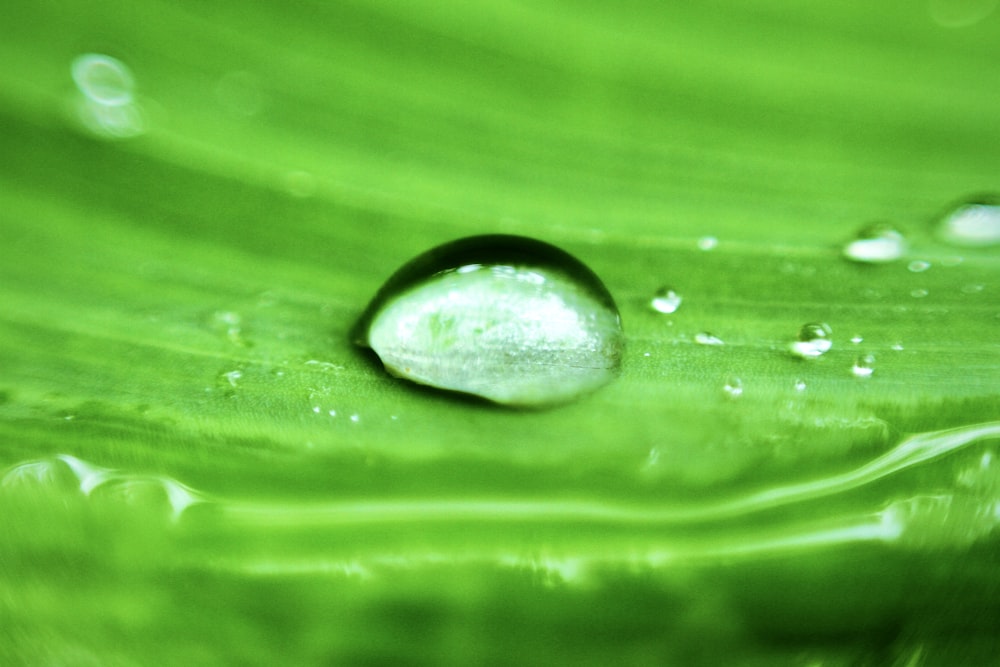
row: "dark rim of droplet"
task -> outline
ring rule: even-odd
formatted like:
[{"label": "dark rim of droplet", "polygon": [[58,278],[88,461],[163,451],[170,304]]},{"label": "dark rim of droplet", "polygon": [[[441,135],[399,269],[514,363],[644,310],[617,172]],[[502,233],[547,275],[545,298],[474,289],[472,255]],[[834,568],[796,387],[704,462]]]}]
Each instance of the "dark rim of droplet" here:
[{"label": "dark rim of droplet", "polygon": [[971,206],[1000,206],[1000,193],[994,192],[978,192],[952,201],[944,208],[937,213],[933,219],[933,223],[937,224],[953,215],[961,209]]},{"label": "dark rim of droplet", "polygon": [[451,272],[468,265],[534,267],[557,271],[583,284],[595,299],[607,307],[618,316],[619,312],[612,296],[598,276],[577,258],[553,245],[532,238],[514,235],[493,234],[462,238],[435,247],[421,254],[402,266],[383,284],[350,331],[350,338],[357,345],[368,346],[367,334],[373,319],[388,301],[442,274]]}]

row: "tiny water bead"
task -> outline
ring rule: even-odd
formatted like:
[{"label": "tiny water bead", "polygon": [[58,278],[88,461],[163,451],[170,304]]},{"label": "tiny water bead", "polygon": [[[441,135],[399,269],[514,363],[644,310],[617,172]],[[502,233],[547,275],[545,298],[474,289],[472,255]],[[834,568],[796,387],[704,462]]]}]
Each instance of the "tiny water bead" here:
[{"label": "tiny water bead", "polygon": [[789,345],[789,349],[792,354],[804,359],[816,358],[827,352],[832,346],[831,336],[832,332],[828,324],[815,322],[803,325],[799,333],[798,339]]},{"label": "tiny water bead", "polygon": [[682,297],[673,289],[669,287],[662,287],[655,292],[649,306],[655,311],[664,314],[672,314],[678,309],[682,301]]},{"label": "tiny water bead", "polygon": [[938,229],[938,238],[952,245],[967,247],[984,247],[1000,244],[1000,195],[984,195],[967,200],[954,208],[942,219]]},{"label": "tiny water bead", "polygon": [[354,343],[373,349],[389,373],[426,386],[478,396],[503,405],[533,407],[563,403],[603,386],[617,376],[625,343],[619,313],[610,293],[594,273],[573,256],[547,243],[519,236],[489,235],[461,239],[432,249],[407,263],[388,279],[361,316],[351,333]]},{"label": "tiny water bead", "polygon": [[694,335],[694,342],[700,345],[715,346],[719,346],[724,345],[724,341],[713,334],[709,332],[700,332]]},{"label": "tiny water bead", "polygon": [[723,387],[723,391],[731,398],[735,399],[740,397],[743,393],[743,383],[739,377],[732,376],[727,379]]},{"label": "tiny water bead", "polygon": [[903,256],[907,249],[907,242],[899,231],[887,224],[877,224],[868,226],[859,231],[854,239],[846,244],[843,249],[843,256],[853,261],[865,263],[882,263],[894,261]]},{"label": "tiny water bead", "polygon": [[853,375],[860,378],[865,378],[869,377],[873,374],[875,365],[875,357],[870,354],[863,354],[856,359],[851,370]]}]

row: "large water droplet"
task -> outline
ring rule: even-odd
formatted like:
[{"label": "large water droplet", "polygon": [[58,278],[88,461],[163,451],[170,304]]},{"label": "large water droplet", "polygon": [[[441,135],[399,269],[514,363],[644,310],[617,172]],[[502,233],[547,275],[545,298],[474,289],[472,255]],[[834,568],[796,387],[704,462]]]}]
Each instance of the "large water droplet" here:
[{"label": "large water droplet", "polygon": [[676,291],[669,287],[662,287],[655,292],[649,306],[656,311],[665,314],[672,314],[678,309],[682,302],[682,298]]},{"label": "large water droplet", "polygon": [[800,330],[798,338],[789,345],[789,350],[796,356],[803,358],[813,358],[821,356],[832,347],[832,341],[830,337],[832,332],[828,324],[824,323],[806,323]]},{"label": "large water droplet", "polygon": [[498,403],[519,406],[538,406],[565,402],[600,387],[614,378],[619,370],[624,341],[618,310],[610,294],[594,273],[568,253],[542,242],[518,236],[495,235],[466,238],[434,248],[404,265],[381,288],[352,331],[355,343],[372,348],[390,373],[424,385],[479,396]]},{"label": "large water droplet", "polygon": [[1000,196],[986,195],[965,202],[957,206],[942,220],[938,229],[938,235],[944,241],[953,245],[969,247],[982,247],[1000,244]]},{"label": "large water droplet", "polygon": [[868,263],[881,263],[893,261],[900,258],[906,251],[908,245],[902,234],[894,228],[885,224],[877,224],[866,227],[859,231],[855,238],[844,246],[843,253],[845,257],[854,261]]}]

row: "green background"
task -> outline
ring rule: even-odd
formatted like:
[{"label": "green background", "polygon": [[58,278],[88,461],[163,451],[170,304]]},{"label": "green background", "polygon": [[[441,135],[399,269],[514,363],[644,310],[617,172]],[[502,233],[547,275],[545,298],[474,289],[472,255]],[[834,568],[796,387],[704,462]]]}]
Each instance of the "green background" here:
[{"label": "green background", "polygon": [[[996,515],[1000,486],[989,433],[939,457],[845,492],[726,515],[727,501],[859,469],[913,434],[1000,420],[1000,259],[995,248],[953,248],[935,239],[934,225],[957,199],[1000,188],[1000,15],[989,0],[814,4],[786,2],[430,2],[14,1],[0,24],[0,464],[0,662],[13,665],[402,664],[955,665],[995,662],[1000,615]],[[628,338],[622,376],[599,392],[556,410],[516,412],[420,389],[390,377],[348,342],[348,330],[382,282],[402,263],[440,242],[479,233],[521,233],[561,246],[593,268],[617,300]],[[70,63],[87,52],[109,54],[131,69],[144,132],[113,141],[82,124]],[[926,536],[913,540],[797,537],[832,534],[907,498],[958,495],[969,507],[921,515]],[[849,263],[839,249],[863,226],[876,220],[898,225],[910,243],[906,256],[885,266]],[[810,320],[829,323],[835,346],[819,360],[795,360],[785,347]],[[57,454],[120,472],[86,495]],[[206,499],[170,520],[163,478],[189,485]],[[648,299],[665,284],[684,297],[673,316],[651,311]],[[850,373],[858,354],[875,355],[875,373],[865,380]],[[39,460],[53,473],[22,483],[23,463]],[[697,345],[698,332],[712,332],[724,346]],[[744,391],[735,399],[722,388],[735,377]]]}]

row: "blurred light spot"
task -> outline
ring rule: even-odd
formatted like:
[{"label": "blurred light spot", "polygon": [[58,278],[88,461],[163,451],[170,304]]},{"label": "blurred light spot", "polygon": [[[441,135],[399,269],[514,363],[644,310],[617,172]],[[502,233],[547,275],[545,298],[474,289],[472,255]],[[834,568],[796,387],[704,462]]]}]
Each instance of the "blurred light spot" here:
[{"label": "blurred light spot", "polygon": [[134,79],[130,70],[120,61],[108,55],[88,53],[76,57],[71,64],[71,75],[78,92],[74,107],[78,120],[88,132],[100,138],[119,139],[133,137],[143,133],[146,128],[144,116],[134,97]]},{"label": "blurred light spot", "polygon": [[264,96],[257,76],[250,72],[244,71],[233,71],[222,76],[216,84],[214,91],[217,102],[227,111],[236,116],[250,117],[259,113],[264,106]]},{"label": "blurred light spot", "polygon": [[316,190],[316,178],[310,173],[303,171],[290,171],[284,175],[284,186],[287,192],[295,197],[304,198],[312,196]]},{"label": "blurred light spot", "polygon": [[98,104],[112,106],[120,106],[132,103],[133,97],[134,79],[128,68],[121,62],[109,56],[100,54],[83,54],[74,59],[71,68],[71,73],[79,91],[89,99]]},{"label": "blurred light spot", "polygon": [[932,19],[941,26],[949,28],[957,28],[970,26],[980,22],[992,14],[998,5],[998,0],[928,0],[928,11]]}]

